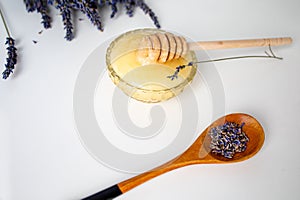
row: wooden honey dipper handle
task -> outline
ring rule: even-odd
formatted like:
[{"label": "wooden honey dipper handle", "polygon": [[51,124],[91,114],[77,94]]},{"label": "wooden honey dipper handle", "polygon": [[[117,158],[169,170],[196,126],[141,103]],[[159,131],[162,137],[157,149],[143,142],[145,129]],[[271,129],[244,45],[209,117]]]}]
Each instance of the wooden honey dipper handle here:
[{"label": "wooden honey dipper handle", "polygon": [[292,38],[290,37],[283,37],[281,38],[274,38],[256,39],[238,40],[234,40],[214,41],[210,41],[194,42],[188,43],[188,46],[190,50],[202,50],[200,49],[207,50],[225,49],[236,48],[257,47],[269,46],[275,46],[291,44],[292,42]]},{"label": "wooden honey dipper handle", "polygon": [[213,41],[187,42],[186,39],[181,36],[177,36],[170,33],[157,33],[150,35],[144,37],[141,42],[141,47],[138,56],[142,61],[144,60],[157,61],[163,63],[170,60],[178,58],[185,55],[189,50],[214,50],[221,49],[240,48],[251,47],[274,46],[291,44],[293,39],[289,37],[275,38],[255,39],[239,40],[235,40]]}]

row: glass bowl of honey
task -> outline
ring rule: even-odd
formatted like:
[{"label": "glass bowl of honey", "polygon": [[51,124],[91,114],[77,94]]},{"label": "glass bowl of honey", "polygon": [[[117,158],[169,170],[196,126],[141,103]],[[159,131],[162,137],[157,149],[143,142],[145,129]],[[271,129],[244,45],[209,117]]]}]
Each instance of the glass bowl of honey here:
[{"label": "glass bowl of honey", "polygon": [[187,52],[178,58],[169,60],[165,62],[151,61],[140,57],[142,43],[144,38],[150,35],[160,33],[164,34],[168,32],[157,29],[139,29],[127,32],[121,35],[112,41],[109,46],[106,53],[106,63],[110,77],[116,86],[120,88],[125,94],[137,100],[148,103],[155,103],[167,100],[181,93],[186,86],[192,81],[196,73],[196,66],[194,65],[186,67],[178,72],[178,77],[172,80],[167,76],[174,75],[177,66],[186,65],[190,62],[196,62],[196,55],[193,50]]}]

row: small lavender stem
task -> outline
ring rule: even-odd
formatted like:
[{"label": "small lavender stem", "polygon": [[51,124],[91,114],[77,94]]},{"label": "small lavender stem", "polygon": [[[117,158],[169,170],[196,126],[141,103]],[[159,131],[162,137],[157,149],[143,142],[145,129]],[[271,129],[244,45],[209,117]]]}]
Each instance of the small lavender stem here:
[{"label": "small lavender stem", "polygon": [[208,60],[193,62],[189,62],[189,63],[185,65],[181,65],[177,67],[173,75],[168,76],[166,77],[172,80],[179,77],[178,76],[179,72],[187,66],[193,66],[193,64],[197,64],[204,63],[213,62],[229,60],[239,59],[250,58],[268,58],[281,60],[284,58],[280,57],[276,57],[271,48],[271,46],[269,46],[269,49],[272,55],[271,56],[268,52],[264,52],[268,55],[266,56],[255,55],[253,56],[241,56],[229,57],[216,59]]},{"label": "small lavender stem", "polygon": [[24,3],[27,11],[30,12],[32,12],[36,10],[36,8],[34,4],[36,3],[30,0],[23,0]]},{"label": "small lavender stem", "polygon": [[209,60],[194,62],[192,63],[198,63],[196,64],[211,62],[223,61],[228,60],[238,59],[247,58],[269,58],[282,60],[283,59],[282,57],[272,56],[238,56],[234,57],[229,57],[217,59]]},{"label": "small lavender stem", "polygon": [[1,7],[0,9],[0,13],[4,26],[7,33],[8,37],[11,37],[8,27],[4,18],[3,14],[1,10]]}]

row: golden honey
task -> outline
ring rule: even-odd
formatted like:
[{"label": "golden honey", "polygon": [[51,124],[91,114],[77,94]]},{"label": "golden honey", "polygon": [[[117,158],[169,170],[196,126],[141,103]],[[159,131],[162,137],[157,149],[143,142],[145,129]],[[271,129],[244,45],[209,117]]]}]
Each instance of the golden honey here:
[{"label": "golden honey", "polygon": [[120,36],[111,43],[107,51],[106,57],[106,61],[110,77],[117,86],[127,95],[137,100],[149,103],[153,103],[163,101],[172,98],[181,92],[184,88],[193,78],[196,72],[195,66],[191,66],[181,69],[177,79],[171,80],[168,76],[173,75],[179,65],[186,65],[188,62],[196,60],[194,52],[190,51],[183,57],[163,63],[153,61],[149,61],[141,58],[139,53],[141,50],[141,41],[144,36],[164,31],[156,29],[140,29],[125,33]]}]

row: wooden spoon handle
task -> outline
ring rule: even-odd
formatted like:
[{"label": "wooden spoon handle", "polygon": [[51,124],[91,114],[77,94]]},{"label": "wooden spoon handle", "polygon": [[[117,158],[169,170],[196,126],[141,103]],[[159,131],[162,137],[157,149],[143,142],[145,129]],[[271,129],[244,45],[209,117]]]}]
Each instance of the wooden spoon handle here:
[{"label": "wooden spoon handle", "polygon": [[172,160],[163,165],[160,166],[154,169],[141,174],[133,177],[129,179],[112,186],[106,189],[96,193],[81,200],[105,200],[109,198],[114,198],[128,191],[145,182],[149,180],[162,174],[181,167],[184,166],[191,164],[196,164],[194,163],[189,163],[188,161],[184,162],[181,161],[181,159],[176,158]]},{"label": "wooden spoon handle", "polygon": [[258,39],[238,40],[234,40],[214,41],[206,41],[194,42],[188,43],[189,49],[192,50],[205,50],[222,49],[239,48],[252,47],[271,46],[275,46],[291,44],[292,42],[292,38],[290,37],[284,37],[282,38],[272,38]]},{"label": "wooden spoon handle", "polygon": [[153,178],[165,173],[183,166],[188,164],[182,163],[171,163],[174,161],[171,161],[157,168],[146,172],[119,183],[118,186],[122,192],[123,193],[124,193],[147,181]]}]

